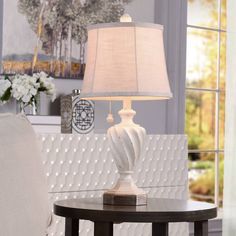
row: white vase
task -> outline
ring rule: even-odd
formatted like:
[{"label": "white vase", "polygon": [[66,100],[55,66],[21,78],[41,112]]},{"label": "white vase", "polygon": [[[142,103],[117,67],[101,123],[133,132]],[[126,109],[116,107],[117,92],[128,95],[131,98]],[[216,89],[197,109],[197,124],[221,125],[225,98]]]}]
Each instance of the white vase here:
[{"label": "white vase", "polygon": [[20,101],[17,101],[17,113],[22,113],[26,115],[39,115],[40,113],[40,94],[37,94],[34,98],[31,103],[24,103]]},{"label": "white vase", "polygon": [[40,113],[40,94],[38,94],[34,97],[36,98],[32,101],[32,104],[30,104],[31,108],[31,115],[39,115]]}]

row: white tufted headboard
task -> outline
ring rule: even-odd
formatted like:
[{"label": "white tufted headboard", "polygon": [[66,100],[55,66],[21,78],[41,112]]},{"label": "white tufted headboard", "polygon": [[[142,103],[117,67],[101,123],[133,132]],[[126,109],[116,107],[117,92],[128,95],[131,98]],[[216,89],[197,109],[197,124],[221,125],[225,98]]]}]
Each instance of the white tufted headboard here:
[{"label": "white tufted headboard", "polygon": [[[59,199],[85,197],[97,197],[102,195],[104,189],[111,188],[117,177],[117,171],[110,153],[108,141],[105,135],[74,135],[52,134],[39,134],[38,137],[42,145],[43,161],[45,168],[48,181],[49,193],[51,203]],[[187,199],[187,140],[185,135],[149,135],[146,140],[144,149],[141,160],[136,167],[134,177],[137,181],[137,185],[145,189],[150,197],[155,197]],[[147,236],[151,235],[151,226],[148,224],[120,224],[115,225],[114,236],[138,236],[140,235]],[[59,236],[64,235],[64,219],[54,216],[53,223],[49,235],[52,236]],[[171,236],[179,235],[184,236],[188,236],[188,229],[187,224],[176,224],[171,226]],[[84,221],[80,226],[80,235],[85,236],[92,236],[93,226],[91,222]]]}]

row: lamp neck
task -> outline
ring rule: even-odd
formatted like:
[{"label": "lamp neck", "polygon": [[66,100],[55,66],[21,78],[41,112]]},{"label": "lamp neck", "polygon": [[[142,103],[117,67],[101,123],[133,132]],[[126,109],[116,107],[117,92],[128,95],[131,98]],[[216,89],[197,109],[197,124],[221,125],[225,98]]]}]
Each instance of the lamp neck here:
[{"label": "lamp neck", "polygon": [[132,108],[132,104],[131,99],[127,98],[128,99],[123,100],[123,110],[131,110]]},{"label": "lamp neck", "polygon": [[131,103],[131,99],[125,99],[127,100],[123,100],[123,109],[119,111],[119,115],[120,115],[122,122],[121,120],[121,124],[126,125],[134,125],[133,118],[135,116],[136,112],[133,110],[132,109]]}]

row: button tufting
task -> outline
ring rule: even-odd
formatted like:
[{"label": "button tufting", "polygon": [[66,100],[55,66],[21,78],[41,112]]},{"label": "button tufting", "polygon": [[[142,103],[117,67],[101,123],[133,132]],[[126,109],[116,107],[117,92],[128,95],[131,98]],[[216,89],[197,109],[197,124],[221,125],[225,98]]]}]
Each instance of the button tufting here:
[{"label": "button tufting", "polygon": [[[39,139],[42,143],[43,163],[46,169],[46,174],[49,185],[50,198],[52,202],[63,199],[70,198],[93,197],[101,197],[104,189],[110,188],[116,181],[118,174],[109,146],[109,142],[105,135],[75,135],[48,134],[46,135],[39,135]],[[137,186],[144,186],[150,197],[183,198],[187,197],[187,144],[185,135],[149,135],[145,142],[143,152],[140,160],[137,164],[133,177],[137,182]],[[140,232],[146,232],[141,235],[150,235],[150,227],[145,227],[140,224],[122,224],[120,225],[115,225],[115,230],[117,235],[124,235],[135,236]],[[53,221],[54,226],[52,227],[49,235],[58,236],[61,231],[63,236],[64,221],[60,220],[57,224]],[[82,236],[89,232],[88,236],[92,235],[93,232],[91,223],[87,222],[81,222],[80,232]],[[186,227],[176,227],[172,236],[185,235],[184,231]]]}]

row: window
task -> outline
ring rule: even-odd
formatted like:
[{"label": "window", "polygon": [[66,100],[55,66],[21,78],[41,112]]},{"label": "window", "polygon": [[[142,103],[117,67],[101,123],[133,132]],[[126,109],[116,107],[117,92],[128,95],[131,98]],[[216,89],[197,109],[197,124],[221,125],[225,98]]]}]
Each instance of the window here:
[{"label": "window", "polygon": [[223,186],[224,144],[225,83],[226,71],[226,0],[188,0],[187,48],[186,91],[186,104],[185,131],[188,135],[189,139],[189,180],[190,194],[193,199],[211,202],[215,202],[218,205],[222,206]]}]

